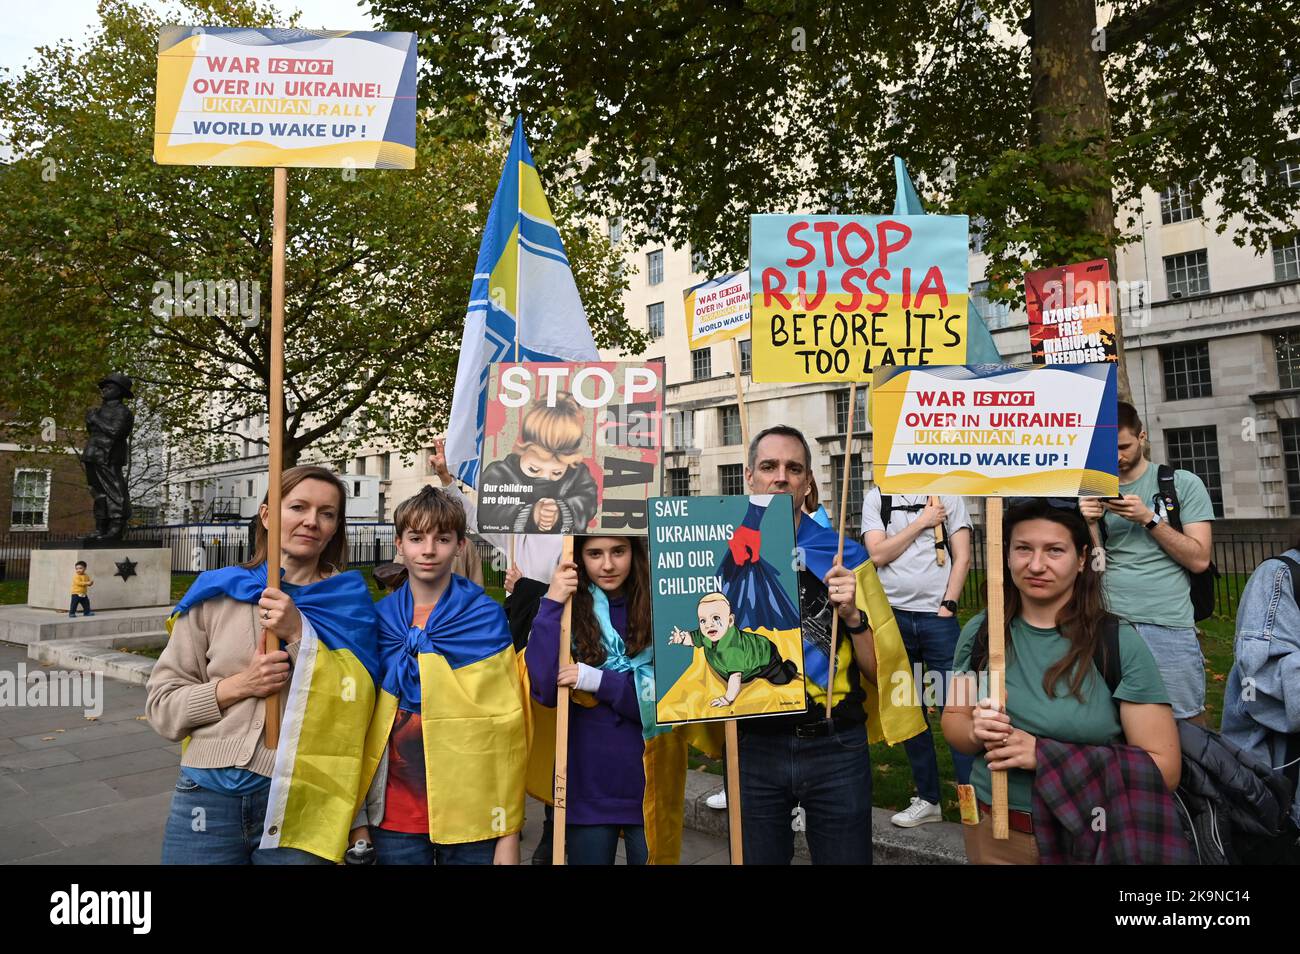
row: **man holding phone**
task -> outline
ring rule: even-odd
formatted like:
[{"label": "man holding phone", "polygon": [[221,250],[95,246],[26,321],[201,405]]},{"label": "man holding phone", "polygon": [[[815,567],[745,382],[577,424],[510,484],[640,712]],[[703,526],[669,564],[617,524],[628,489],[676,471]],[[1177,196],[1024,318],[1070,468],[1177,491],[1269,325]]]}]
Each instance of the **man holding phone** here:
[{"label": "man holding phone", "polygon": [[1142,454],[1147,436],[1133,404],[1118,403],[1119,498],[1080,498],[1080,508],[1092,531],[1094,544],[1104,550],[1103,585],[1109,611],[1133,624],[1152,650],[1176,717],[1202,723],[1205,700],[1204,662],[1195,626],[1189,575],[1205,571],[1211,562],[1213,506],[1203,481],[1190,471],[1173,470],[1173,488],[1182,531],[1171,526],[1171,513],[1159,486],[1158,471]]}]

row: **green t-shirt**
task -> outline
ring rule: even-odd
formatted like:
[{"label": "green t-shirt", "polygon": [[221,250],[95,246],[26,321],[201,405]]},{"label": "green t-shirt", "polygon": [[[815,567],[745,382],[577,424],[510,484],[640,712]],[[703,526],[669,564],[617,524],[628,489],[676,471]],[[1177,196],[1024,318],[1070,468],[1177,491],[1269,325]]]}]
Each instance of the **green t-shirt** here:
[{"label": "green t-shirt", "polygon": [[[1195,626],[1189,578],[1185,569],[1163,550],[1145,527],[1108,512],[1103,519],[1105,526],[1106,571],[1103,575],[1103,587],[1109,610],[1124,620],[1182,628]],[[1190,471],[1175,470],[1174,481],[1183,526],[1214,519],[1213,505],[1203,482]],[[1138,495],[1157,513],[1164,513],[1163,501],[1158,501],[1158,466],[1149,462],[1142,476],[1132,483],[1119,485],[1120,495]]]},{"label": "green t-shirt", "polygon": [[[1006,676],[1007,709],[1012,726],[1039,737],[1074,743],[1099,745],[1111,743],[1123,735],[1117,708],[1100,671],[1094,666],[1080,689],[1086,702],[1080,703],[1068,691],[1068,678],[1058,683],[1052,698],[1045,693],[1042,682],[1044,673],[1064,655],[1069,645],[1056,629],[1033,628],[1018,616],[1011,621]],[[1131,625],[1121,622],[1118,628],[1122,678],[1113,695],[1113,699],[1139,703],[1168,703],[1168,697],[1152,655],[1144,640]],[[1033,772],[1013,768],[1008,774],[1009,807],[1017,810],[1032,811]],[[963,627],[952,666],[955,672],[969,671],[973,639],[986,614],[980,612]],[[990,772],[981,754],[974,763],[970,779],[981,801],[991,805]]]},{"label": "green t-shirt", "polygon": [[771,662],[773,643],[759,634],[740,630],[732,625],[715,644],[698,630],[691,633],[692,642],[695,647],[702,648],[708,665],[725,681],[731,673],[740,673],[742,682],[750,680]]}]

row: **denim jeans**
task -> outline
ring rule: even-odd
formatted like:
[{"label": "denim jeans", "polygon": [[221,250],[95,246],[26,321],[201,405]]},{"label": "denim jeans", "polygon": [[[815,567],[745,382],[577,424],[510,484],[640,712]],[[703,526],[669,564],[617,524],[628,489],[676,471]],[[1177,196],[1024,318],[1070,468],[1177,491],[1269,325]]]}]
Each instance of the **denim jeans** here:
[{"label": "denim jeans", "polygon": [[566,856],[568,865],[613,865],[616,861],[616,853],[620,831],[624,834],[626,864],[631,865],[646,865],[648,858],[648,849],[643,826],[599,825],[567,825],[565,834]]},{"label": "denim jeans", "polygon": [[85,615],[91,615],[91,610],[88,595],[80,595],[72,594],[70,598],[70,605],[69,616],[75,616],[79,605],[81,606]]},{"label": "denim jeans", "polygon": [[427,834],[396,832],[373,826],[368,830],[376,850],[376,864],[384,865],[492,865],[498,839],[490,839],[470,843],[446,845],[431,842]]},{"label": "denim jeans", "polygon": [[182,768],[177,781],[165,829],[161,862],[166,865],[296,865],[331,864],[329,860],[295,848],[259,849],[266,814],[269,787],[248,795],[231,795],[204,789],[186,775]]},{"label": "denim jeans", "polygon": [[1204,712],[1206,695],[1204,660],[1195,628],[1180,628],[1140,622],[1132,624],[1148,646],[1157,665],[1176,719],[1191,719]]},{"label": "denim jeans", "polygon": [[739,753],[744,862],[757,865],[778,865],[792,862],[796,829],[804,830],[813,864],[870,864],[872,859],[870,758],[865,725],[858,725],[820,738],[798,738],[791,733],[749,732],[741,722]]},{"label": "denim jeans", "polygon": [[[956,617],[941,617],[931,613],[893,610],[911,665],[922,665],[925,671],[941,673],[940,694],[946,691],[960,631]],[[926,730],[921,734],[905,741],[904,746],[919,797],[933,804],[940,804],[941,791],[938,765],[933,735],[927,724]],[[957,782],[968,785],[974,758],[950,748]],[[924,683],[917,682],[916,689],[924,705],[928,705]],[[939,701],[940,712],[945,701],[941,695]]]}]

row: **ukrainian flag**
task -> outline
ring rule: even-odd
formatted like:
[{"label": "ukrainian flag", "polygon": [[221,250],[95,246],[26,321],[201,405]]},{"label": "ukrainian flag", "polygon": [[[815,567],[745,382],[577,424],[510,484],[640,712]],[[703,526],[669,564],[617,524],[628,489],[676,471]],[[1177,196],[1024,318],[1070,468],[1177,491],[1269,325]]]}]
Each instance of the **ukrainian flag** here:
[{"label": "ukrainian flag", "polygon": [[524,699],[516,656],[504,611],[481,587],[454,573],[423,629],[412,625],[414,601],[408,583],[378,603],[382,689],[367,744],[367,784],[386,746],[397,707],[420,715],[425,757],[430,840],[439,844],[461,844],[502,837],[523,828],[527,747]]},{"label": "ukrainian flag", "polygon": [[[867,729],[870,742],[885,741],[892,745],[922,733],[927,725],[922,708],[909,703],[915,697],[910,662],[894,615],[866,550],[852,539],[845,539],[842,563],[856,576],[856,605],[866,615],[873,632],[876,660],[877,685],[862,679],[866,694]],[[839,539],[836,532],[810,519],[800,519],[796,543],[806,568],[821,580],[833,566]],[[825,706],[829,660],[825,653],[818,654],[805,642],[806,689],[813,702]],[[850,691],[847,671],[854,665],[850,637],[842,623],[838,628],[835,672],[832,690],[837,701]],[[908,704],[896,705],[893,698],[908,699]]]},{"label": "ukrainian flag", "polygon": [[[292,847],[338,862],[344,854],[351,823],[369,780],[363,773],[363,744],[375,705],[379,670],[375,608],[365,581],[359,572],[349,571],[298,588],[291,596],[303,619],[301,641],[284,705],[280,742],[277,750],[260,848]],[[176,620],[196,604],[221,595],[255,605],[268,584],[266,563],[251,569],[237,566],[201,573],[166,622],[170,634]]]},{"label": "ukrainian flag", "polygon": [[476,487],[483,434],[489,363],[515,360],[517,347],[518,361],[598,361],[599,356],[556,223],[549,207],[525,137],[521,117],[516,119],[509,154],[489,212],[472,283],[453,397],[446,448],[448,464],[462,481]]}]

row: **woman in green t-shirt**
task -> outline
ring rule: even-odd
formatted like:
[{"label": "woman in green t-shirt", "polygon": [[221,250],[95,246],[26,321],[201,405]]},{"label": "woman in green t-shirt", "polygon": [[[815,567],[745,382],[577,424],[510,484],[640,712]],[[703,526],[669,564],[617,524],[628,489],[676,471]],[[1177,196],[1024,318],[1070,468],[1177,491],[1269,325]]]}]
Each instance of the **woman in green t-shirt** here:
[{"label": "woman in green t-shirt", "polygon": [[[1031,814],[1037,739],[1104,746],[1121,740],[1148,752],[1171,791],[1178,786],[1181,758],[1175,721],[1157,667],[1146,644],[1129,624],[1118,623],[1121,680],[1112,694],[1093,660],[1106,618],[1100,576],[1093,564],[1088,526],[1076,508],[1059,507],[1035,497],[1009,508],[1004,519],[1006,638],[1005,708],[976,677],[987,667],[987,637],[978,637],[985,614],[972,618],[961,633],[954,659],[954,698],[975,704],[946,706],[941,720],[945,738],[954,749],[977,757],[970,778],[980,805],[980,825],[963,827],[971,863],[1038,863]],[[991,771],[1008,770],[1011,839],[993,841],[988,807],[991,802]]]}]

